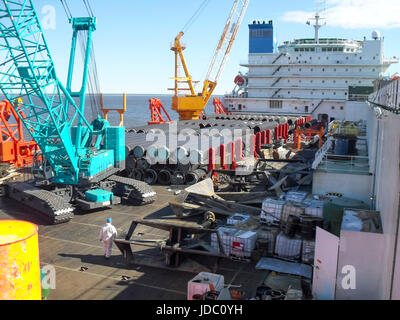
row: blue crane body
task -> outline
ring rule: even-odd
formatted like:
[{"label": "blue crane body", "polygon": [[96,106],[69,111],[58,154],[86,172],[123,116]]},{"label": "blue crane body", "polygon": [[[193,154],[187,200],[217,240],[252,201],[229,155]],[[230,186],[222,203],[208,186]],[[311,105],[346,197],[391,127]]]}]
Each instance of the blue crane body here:
[{"label": "blue crane body", "polygon": [[[65,197],[65,193],[74,200],[86,205],[89,209],[118,202],[118,197],[114,197],[114,192],[128,198],[133,198],[132,189],[144,189],[149,201],[156,194],[135,180],[115,176],[115,174],[123,170],[125,165],[125,127],[114,127],[98,115],[90,124],[85,117],[85,106],[89,65],[92,51],[92,37],[97,25],[96,17],[70,18],[73,32],[66,88],[58,79],[52,58],[45,39],[32,0],[11,1],[4,0],[0,1],[0,53],[5,54],[5,59],[0,64],[0,89],[9,101],[18,101],[17,112],[23,112],[25,116],[21,118],[26,128],[40,148],[43,160],[40,167],[33,168],[34,174],[42,170],[44,176],[60,195]],[[72,81],[74,72],[77,41],[79,32],[87,33],[83,67],[82,85],[79,91],[72,92]],[[66,191],[62,194],[62,185]],[[98,202],[96,205],[89,202]]]}]

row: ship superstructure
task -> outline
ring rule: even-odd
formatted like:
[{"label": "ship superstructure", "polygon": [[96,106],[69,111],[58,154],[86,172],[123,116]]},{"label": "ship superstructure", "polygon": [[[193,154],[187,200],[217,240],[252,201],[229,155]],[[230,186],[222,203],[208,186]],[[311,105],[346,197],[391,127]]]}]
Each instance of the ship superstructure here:
[{"label": "ship superstructure", "polygon": [[397,58],[385,59],[384,54],[384,39],[378,31],[373,31],[370,39],[352,40],[341,38],[320,38],[320,29],[323,25],[321,15],[317,13],[314,19],[315,38],[303,38],[283,42],[274,50],[273,22],[255,21],[249,25],[249,51],[248,60],[240,65],[248,68],[248,72],[239,76],[235,81],[237,85],[233,92],[224,96],[224,101],[229,111],[238,112],[249,112],[283,114],[311,114],[315,118],[330,120],[335,119],[346,119],[346,102],[365,100],[368,94],[373,93],[373,82],[383,77],[391,64],[399,62]]}]

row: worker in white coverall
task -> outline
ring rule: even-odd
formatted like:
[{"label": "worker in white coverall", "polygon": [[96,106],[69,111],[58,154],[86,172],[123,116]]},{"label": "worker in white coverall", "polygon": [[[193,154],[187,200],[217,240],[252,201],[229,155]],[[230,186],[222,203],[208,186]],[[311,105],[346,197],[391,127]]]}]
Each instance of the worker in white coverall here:
[{"label": "worker in white coverall", "polygon": [[101,228],[99,236],[99,241],[102,241],[104,244],[104,255],[106,259],[109,259],[111,255],[112,249],[113,241],[117,235],[117,231],[115,227],[111,224],[112,220],[111,218],[108,218],[106,224]]}]

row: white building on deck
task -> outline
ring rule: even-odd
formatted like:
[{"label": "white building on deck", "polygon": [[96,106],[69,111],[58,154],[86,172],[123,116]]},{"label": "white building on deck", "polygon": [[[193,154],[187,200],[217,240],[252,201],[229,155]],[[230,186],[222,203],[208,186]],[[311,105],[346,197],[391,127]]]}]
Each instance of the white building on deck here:
[{"label": "white building on deck", "polygon": [[[319,151],[313,164],[313,194],[326,195],[331,194],[356,201],[363,201],[369,211],[348,209],[344,211],[355,214],[360,220],[348,215],[343,220],[339,234],[332,234],[321,229],[317,235],[314,267],[313,291],[318,299],[386,299],[400,300],[400,140],[400,78],[383,85],[381,89],[368,97],[368,102],[350,102],[359,112],[358,116],[346,120],[358,121],[359,132],[355,146],[357,151],[356,155],[339,155],[331,145],[331,139],[327,141]],[[354,269],[356,276],[353,289],[343,287],[342,282],[347,273],[343,271],[349,266]],[[363,217],[367,214],[376,215],[374,219],[364,223]],[[352,208],[348,201],[346,208]]]},{"label": "white building on deck", "polygon": [[267,23],[255,21],[249,25],[250,30],[249,51],[248,61],[240,65],[248,68],[248,72],[240,76],[234,91],[224,97],[224,102],[229,111],[283,114],[312,114],[314,118],[323,118],[327,120],[338,119],[345,119],[347,105],[346,101],[363,100],[369,94],[373,92],[373,81],[382,78],[392,63],[398,63],[397,58],[385,59],[384,54],[384,39],[378,31],[373,31],[371,39],[365,38],[361,41],[338,38],[319,38],[320,20],[320,16],[316,13],[315,20],[315,37],[310,39],[298,39],[282,43],[278,48],[278,52],[273,51],[273,29],[272,20]]}]

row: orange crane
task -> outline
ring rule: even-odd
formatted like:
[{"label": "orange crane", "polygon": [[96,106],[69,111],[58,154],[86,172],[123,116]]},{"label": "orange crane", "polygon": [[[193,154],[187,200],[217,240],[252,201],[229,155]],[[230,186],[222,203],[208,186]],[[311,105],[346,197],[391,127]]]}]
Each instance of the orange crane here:
[{"label": "orange crane", "polygon": [[226,115],[230,114],[222,103],[220,99],[218,98],[214,98],[213,101],[214,108],[215,114],[226,114]]},{"label": "orange crane", "polygon": [[[3,100],[0,104],[0,162],[11,164],[18,168],[32,164],[35,153],[38,149],[38,147],[35,141],[24,141],[23,124],[20,116],[25,117],[22,111],[17,112],[8,100]],[[17,106],[16,109],[20,109]]]},{"label": "orange crane", "polygon": [[107,122],[108,120],[108,113],[112,111],[117,111],[120,117],[120,121],[119,126],[122,127],[124,126],[124,114],[127,108],[126,98],[127,99],[126,93],[123,94],[123,108],[108,108],[110,107],[105,108],[104,105],[104,100],[102,92],[100,95],[100,105],[102,112],[103,110],[104,118]]},{"label": "orange crane", "polygon": [[[231,50],[237,34],[250,0],[234,0],[234,3],[211,62],[205,79],[203,84],[203,88],[201,92],[196,94],[194,87],[194,83],[188,69],[186,61],[183,54],[184,47],[180,41],[184,33],[180,32],[175,39],[171,49],[175,54],[175,77],[173,78],[175,82],[175,87],[169,90],[175,91],[172,100],[172,109],[179,113],[180,120],[185,120],[198,119],[208,102],[215,88]],[[179,67],[181,63],[185,74],[185,77],[179,77]],[[181,90],[190,91],[190,94],[181,95]],[[181,84],[186,84],[187,86],[181,88]]]},{"label": "orange crane", "polygon": [[[153,98],[149,100],[149,105],[151,113],[151,121],[147,123],[149,125],[165,123],[173,122],[172,121],[167,112],[162,104],[160,99]],[[162,111],[168,119],[168,121],[165,120],[162,115]]]},{"label": "orange crane", "polygon": [[295,130],[294,139],[293,137],[294,145],[297,146],[297,150],[301,150],[301,136],[304,135],[312,137],[310,136],[318,135],[319,137],[319,150],[322,146],[322,140],[324,135],[324,131],[325,131],[324,127],[322,126],[318,129],[310,129],[300,128],[298,125]]}]

